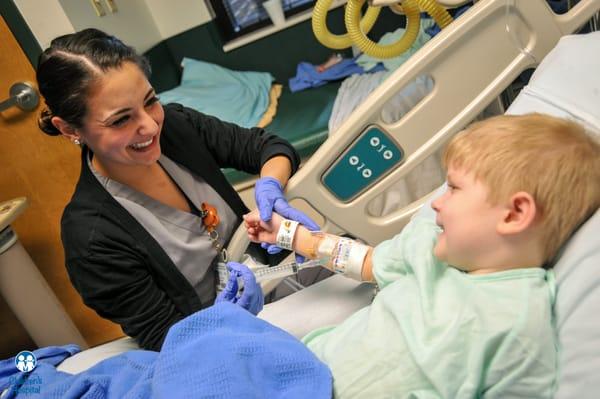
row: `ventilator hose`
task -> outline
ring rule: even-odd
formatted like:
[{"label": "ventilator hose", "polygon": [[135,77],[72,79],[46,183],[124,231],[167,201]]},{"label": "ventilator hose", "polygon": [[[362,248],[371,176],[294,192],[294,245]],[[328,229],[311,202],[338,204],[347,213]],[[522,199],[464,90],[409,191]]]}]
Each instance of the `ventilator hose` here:
[{"label": "ventilator hose", "polygon": [[409,49],[416,39],[419,32],[421,17],[419,14],[419,8],[413,0],[405,0],[402,7],[406,16],[407,23],[406,30],[400,39],[395,43],[387,45],[380,45],[369,39],[363,32],[358,25],[357,20],[360,19],[360,9],[366,0],[349,0],[346,6],[346,12],[343,17],[348,30],[348,34],[356,46],[364,53],[376,58],[382,59],[395,57]]},{"label": "ventilator hose", "polygon": [[[326,25],[326,17],[332,0],[318,0],[313,9],[312,26],[313,31],[318,41],[325,46],[334,49],[344,49],[350,47],[352,44],[352,40],[348,34],[337,35],[330,32]],[[368,7],[364,17],[360,22],[360,29],[364,32],[368,33],[373,26],[380,12],[380,7]]]},{"label": "ventilator hose", "polygon": [[416,0],[419,6],[423,11],[427,12],[442,29],[452,22],[453,19],[446,9],[441,6],[434,0]]},{"label": "ventilator hose", "polygon": [[407,27],[403,36],[396,43],[389,45],[380,45],[368,39],[366,35],[373,26],[380,11],[380,7],[369,7],[361,21],[361,8],[365,0],[348,0],[345,13],[345,24],[349,34],[335,35],[329,32],[326,26],[326,16],[332,0],[318,0],[313,10],[312,25],[314,34],[321,44],[334,49],[344,49],[354,44],[361,49],[364,53],[376,58],[385,59],[397,56],[410,48],[418,36],[420,25],[420,9],[427,12],[442,29],[452,22],[452,18],[445,8],[437,4],[435,0],[404,0],[402,7],[396,4],[389,6],[397,10],[401,8],[407,17]]}]

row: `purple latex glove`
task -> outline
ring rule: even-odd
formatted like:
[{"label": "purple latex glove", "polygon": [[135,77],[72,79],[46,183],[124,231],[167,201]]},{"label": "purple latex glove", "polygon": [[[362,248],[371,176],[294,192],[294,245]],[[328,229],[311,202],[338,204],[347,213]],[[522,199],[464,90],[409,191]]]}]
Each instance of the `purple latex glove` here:
[{"label": "purple latex glove", "polygon": [[[253,272],[245,265],[235,262],[228,262],[227,267],[230,273],[230,276],[225,288],[216,298],[215,303],[224,302],[230,302],[238,305],[256,315],[262,310],[264,303],[264,298],[261,286],[257,283]],[[238,278],[241,277],[244,283],[244,288],[242,294],[238,296]]]},{"label": "purple latex glove", "polygon": [[[283,217],[298,222],[311,231],[315,231],[320,230],[320,227],[304,213],[290,206],[283,193],[283,188],[280,182],[276,179],[272,177],[263,177],[258,179],[255,185],[255,199],[260,215],[261,220],[267,222],[271,220],[272,212],[275,211]],[[266,243],[262,243],[261,248],[266,249],[269,254],[275,254],[281,252],[282,249],[278,246]],[[300,263],[304,262],[304,257],[296,254],[296,262]]]}]

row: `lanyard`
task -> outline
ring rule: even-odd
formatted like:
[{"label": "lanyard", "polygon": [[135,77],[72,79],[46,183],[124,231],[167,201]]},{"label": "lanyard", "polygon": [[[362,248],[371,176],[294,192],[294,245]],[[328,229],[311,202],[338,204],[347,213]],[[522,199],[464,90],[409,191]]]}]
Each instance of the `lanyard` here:
[{"label": "lanyard", "polygon": [[219,255],[222,262],[227,262],[227,258],[228,256],[226,248],[219,241],[219,234],[216,228],[219,224],[220,220],[217,209],[209,203],[203,202],[201,205],[201,216],[203,224],[207,231],[213,247],[215,248]]}]

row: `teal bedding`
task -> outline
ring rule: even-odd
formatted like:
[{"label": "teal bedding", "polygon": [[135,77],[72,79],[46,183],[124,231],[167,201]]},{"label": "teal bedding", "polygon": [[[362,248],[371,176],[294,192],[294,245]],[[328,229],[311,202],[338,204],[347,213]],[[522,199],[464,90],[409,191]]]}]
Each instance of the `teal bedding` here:
[{"label": "teal bedding", "polygon": [[240,126],[249,128],[256,126],[269,106],[269,94],[273,79],[272,74],[264,72],[247,72],[235,71],[207,62],[184,58],[182,62],[183,70],[181,85],[159,94],[161,104],[178,103],[209,115],[215,116],[224,121],[235,123]]}]

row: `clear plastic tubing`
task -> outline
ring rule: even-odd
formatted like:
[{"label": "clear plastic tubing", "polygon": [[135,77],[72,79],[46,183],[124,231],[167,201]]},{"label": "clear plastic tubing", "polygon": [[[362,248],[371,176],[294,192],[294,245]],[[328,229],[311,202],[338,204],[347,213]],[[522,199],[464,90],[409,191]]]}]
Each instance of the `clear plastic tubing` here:
[{"label": "clear plastic tubing", "polygon": [[[306,262],[299,264],[294,261],[283,263],[276,266],[268,267],[270,266],[262,266],[252,269],[255,275],[257,283],[261,283],[270,280],[283,278],[297,274],[301,270],[321,266],[321,260],[317,259],[312,260],[307,260]],[[224,286],[229,276],[229,274],[224,263],[218,263],[218,270],[220,283]]]},{"label": "clear plastic tubing", "polygon": [[307,260],[306,262],[299,264],[294,261],[270,267],[266,266],[253,270],[258,284],[269,280],[282,278],[294,275],[298,273],[301,270],[314,267],[321,266],[321,262],[318,258],[314,260]]}]

